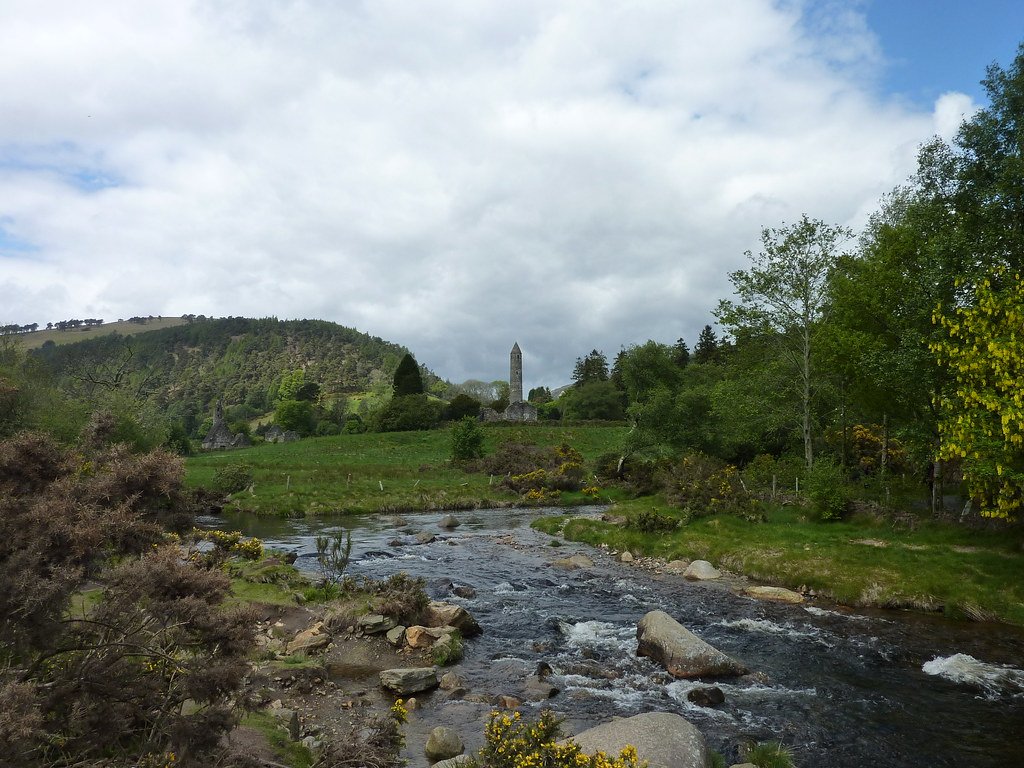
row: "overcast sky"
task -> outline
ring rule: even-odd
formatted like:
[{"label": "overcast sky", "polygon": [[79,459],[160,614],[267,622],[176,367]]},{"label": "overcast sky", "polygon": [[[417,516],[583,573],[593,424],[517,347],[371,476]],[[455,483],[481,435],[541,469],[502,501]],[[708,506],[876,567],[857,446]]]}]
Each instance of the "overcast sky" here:
[{"label": "overcast sky", "polygon": [[419,361],[449,380],[505,378],[513,341],[523,347],[526,387],[567,383],[575,358],[596,347],[612,358],[620,347],[648,340],[693,342],[719,299],[731,293],[727,272],[745,265],[744,250],[757,248],[760,229],[808,215],[859,229],[885,193],[912,173],[918,146],[934,134],[949,136],[984,98],[977,84],[991,60],[1009,65],[1024,27],[1024,3],[941,0],[854,2],[739,0],[464,1],[210,0],[189,3],[158,0],[0,0],[0,323],[44,323],[69,318],[196,314],[328,319],[409,346]]}]

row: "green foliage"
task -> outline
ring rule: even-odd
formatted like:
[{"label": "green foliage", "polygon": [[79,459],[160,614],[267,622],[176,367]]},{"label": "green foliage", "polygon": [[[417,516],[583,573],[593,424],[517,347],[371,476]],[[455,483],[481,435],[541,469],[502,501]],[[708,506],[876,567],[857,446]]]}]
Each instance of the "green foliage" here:
[{"label": "green foliage", "polygon": [[721,301],[715,315],[735,332],[741,329],[753,332],[773,331],[791,365],[792,376],[798,383],[793,411],[800,414],[805,458],[808,468],[813,464],[813,422],[812,399],[821,377],[812,364],[812,353],[819,325],[825,314],[829,299],[828,280],[840,257],[838,250],[843,241],[852,237],[852,230],[809,218],[805,213],[797,223],[777,229],[764,228],[761,235],[762,250],[757,254],[746,252],[751,264],[750,269],[731,272],[730,276],[739,302]]},{"label": "green foliage", "polygon": [[807,495],[811,502],[813,511],[817,518],[823,521],[832,521],[841,519],[847,511],[851,495],[845,474],[841,467],[827,457],[819,457],[807,475]]},{"label": "green foliage", "polygon": [[551,402],[553,398],[550,388],[542,386],[530,389],[527,398],[528,402],[538,405]]},{"label": "green foliage", "polygon": [[719,342],[716,333],[710,325],[706,324],[702,329],[699,335],[698,340],[693,353],[693,361],[700,364],[704,364],[716,362],[719,357]]},{"label": "green foliage", "polygon": [[643,509],[629,517],[628,526],[644,533],[661,533],[675,530],[681,526],[681,519],[650,509]]},{"label": "green foliage", "polygon": [[379,432],[426,430],[434,428],[440,421],[443,408],[441,403],[429,399],[426,394],[394,397],[373,415],[372,422],[373,430]]},{"label": "green foliage", "polygon": [[564,417],[573,420],[622,420],[625,416],[623,405],[623,395],[610,380],[585,383],[563,393],[558,402]]},{"label": "green foliage", "polygon": [[407,396],[424,394],[424,386],[418,365],[412,355],[407,353],[402,358],[398,365],[393,378],[393,394],[396,399]]},{"label": "green foliage", "polygon": [[795,768],[792,750],[777,742],[766,742],[758,743],[752,742],[745,745],[741,750],[742,757],[745,761],[753,764],[759,768]]},{"label": "green foliage", "polygon": [[326,591],[328,585],[337,585],[343,578],[350,560],[352,545],[351,532],[343,530],[333,534],[332,536],[318,535],[315,540],[316,546],[316,560],[321,579],[321,584]]},{"label": "green foliage", "polygon": [[274,421],[282,430],[294,431],[303,436],[308,436],[314,432],[314,414],[312,405],[309,401],[288,399],[278,401],[274,413]]},{"label": "green foliage", "polygon": [[435,642],[431,649],[431,659],[433,663],[438,666],[447,666],[458,662],[463,658],[464,646],[463,639],[460,633],[456,630]]},{"label": "green foliage", "polygon": [[485,436],[483,430],[477,420],[467,415],[459,421],[452,424],[450,429],[451,439],[451,456],[453,461],[462,462],[480,458],[484,455],[484,442]]},{"label": "green foliage", "polygon": [[461,393],[454,396],[449,403],[446,412],[446,418],[453,421],[457,421],[466,417],[470,417],[474,418],[479,415],[482,405],[480,401],[466,394]]},{"label": "green foliage", "polygon": [[218,493],[228,495],[241,491],[251,486],[255,480],[251,465],[240,462],[232,462],[217,469],[214,473],[211,488]]},{"label": "green foliage", "polygon": [[577,358],[572,376],[574,386],[578,387],[593,383],[607,381],[609,376],[609,371],[607,359],[603,353],[595,349],[583,358]]}]

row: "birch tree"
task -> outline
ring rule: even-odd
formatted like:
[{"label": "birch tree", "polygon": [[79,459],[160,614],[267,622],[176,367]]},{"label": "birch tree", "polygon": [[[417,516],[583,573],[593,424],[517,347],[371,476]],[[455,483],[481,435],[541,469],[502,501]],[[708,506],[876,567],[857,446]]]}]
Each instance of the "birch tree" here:
[{"label": "birch tree", "polygon": [[764,228],[761,233],[762,249],[757,255],[747,250],[750,268],[729,273],[738,301],[721,301],[715,316],[729,328],[774,332],[781,341],[782,354],[794,372],[799,394],[801,427],[806,466],[810,470],[814,460],[812,414],[812,400],[816,379],[813,357],[816,326],[826,314],[828,278],[840,255],[839,249],[852,235],[852,231],[842,226],[833,226],[804,214],[798,222],[778,228]]}]

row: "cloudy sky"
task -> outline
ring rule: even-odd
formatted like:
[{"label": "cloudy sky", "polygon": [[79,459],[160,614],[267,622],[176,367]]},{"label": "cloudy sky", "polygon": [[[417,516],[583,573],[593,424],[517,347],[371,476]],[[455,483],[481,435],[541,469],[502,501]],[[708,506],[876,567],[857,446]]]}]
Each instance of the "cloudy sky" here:
[{"label": "cloudy sky", "polygon": [[985,98],[977,84],[989,62],[1009,63],[1024,32],[1024,6],[1017,0],[776,1],[766,0],[366,0],[95,0],[0,0],[0,323],[42,323],[69,318],[194,314],[326,318],[408,346],[421,362],[452,381],[506,377],[508,350],[517,339],[524,352],[526,386],[565,384],[575,358],[596,347],[612,357],[623,345],[684,337],[692,344],[719,299],[730,294],[727,271],[742,267],[761,230],[808,215],[858,228],[883,194],[912,172],[917,147],[934,134],[948,136]]}]

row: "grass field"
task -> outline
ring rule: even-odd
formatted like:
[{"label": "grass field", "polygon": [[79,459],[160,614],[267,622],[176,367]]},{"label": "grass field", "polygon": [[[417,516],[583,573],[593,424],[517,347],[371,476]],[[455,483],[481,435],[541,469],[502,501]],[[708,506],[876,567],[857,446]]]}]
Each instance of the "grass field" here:
[{"label": "grass field", "polygon": [[20,334],[16,337],[26,349],[37,349],[49,340],[57,344],[67,344],[108,335],[116,332],[125,335],[133,335],[183,325],[188,321],[180,317],[149,318],[143,323],[125,321],[109,322],[94,327],[64,330],[40,330],[25,334]]},{"label": "grass field", "polygon": [[[497,479],[449,465],[450,439],[447,429],[422,432],[372,433],[305,439],[294,443],[263,445],[241,450],[203,454],[186,460],[187,482],[191,485],[210,485],[218,468],[239,462],[252,469],[255,481],[251,489],[233,495],[234,506],[260,514],[292,516],[388,512],[434,509],[461,509],[517,502],[518,496],[499,487]],[[526,441],[552,446],[564,440],[581,452],[587,462],[619,445],[627,428],[616,426],[591,426],[569,427],[538,425],[485,425],[487,451],[506,440]],[[565,494],[561,502],[569,504],[595,501],[580,494]]]},{"label": "grass field", "polygon": [[[535,526],[549,533],[560,533],[569,539],[670,559],[706,559],[714,565],[771,584],[793,588],[807,587],[848,605],[940,610],[953,618],[994,619],[1024,626],[1024,552],[1019,528],[1013,536],[1003,532],[971,530],[962,526],[921,521],[914,530],[894,529],[889,522],[868,517],[833,523],[809,521],[798,508],[778,507],[769,511],[767,523],[750,523],[729,515],[700,518],[670,533],[647,533],[625,526],[568,517],[545,517],[535,522]],[[662,499],[652,497],[619,503],[614,512],[628,516],[643,509],[654,509],[665,514],[676,514]]]}]

